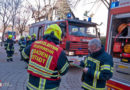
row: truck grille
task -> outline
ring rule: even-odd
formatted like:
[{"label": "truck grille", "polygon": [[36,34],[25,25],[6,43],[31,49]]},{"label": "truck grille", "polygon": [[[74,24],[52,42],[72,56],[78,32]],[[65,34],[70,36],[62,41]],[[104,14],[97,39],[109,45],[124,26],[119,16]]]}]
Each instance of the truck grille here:
[{"label": "truck grille", "polygon": [[71,42],[70,45],[69,51],[70,50],[75,51],[75,54],[80,55],[84,55],[88,54],[88,42],[77,42],[79,43],[75,42]]}]

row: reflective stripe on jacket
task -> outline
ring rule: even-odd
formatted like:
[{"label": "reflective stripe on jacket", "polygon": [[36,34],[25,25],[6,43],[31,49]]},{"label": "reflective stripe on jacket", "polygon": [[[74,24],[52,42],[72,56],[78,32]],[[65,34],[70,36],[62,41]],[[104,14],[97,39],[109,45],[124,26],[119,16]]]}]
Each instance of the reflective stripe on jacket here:
[{"label": "reflective stripe on jacket", "polygon": [[14,51],[14,41],[10,39],[7,39],[5,42],[4,46],[5,46],[6,51]]},{"label": "reflective stripe on jacket", "polygon": [[[51,72],[52,73],[56,73],[52,76],[54,77],[51,77],[53,80],[49,80],[46,78],[40,77],[31,73],[29,73],[29,78],[28,83],[31,85],[27,85],[28,89],[26,90],[30,90],[31,86],[34,90],[58,90],[59,84],[60,86],[61,79],[55,80],[54,80],[56,77],[57,76],[62,76],[66,74],[69,68],[69,65],[68,60],[64,51],[62,50],[58,58],[57,63],[50,63],[50,65],[54,67],[55,65],[55,69],[53,70],[47,68],[39,65],[39,63],[35,63],[30,60],[28,61],[32,64],[30,66],[32,65],[33,68],[34,64],[36,68],[39,68],[44,71],[39,73],[41,74],[42,72],[44,75],[50,74],[49,75],[49,77]],[[31,50],[32,52],[31,46],[33,45],[30,45],[26,47],[22,52],[23,57],[27,59],[29,59],[29,56],[31,59]],[[53,52],[49,50],[51,49],[44,48],[40,46],[39,46],[36,48],[41,48],[47,51],[48,52],[54,53]],[[48,43],[52,43],[55,42],[55,38],[53,41],[53,39],[49,39],[52,41],[47,40],[50,42]],[[46,81],[47,82],[41,83],[41,79],[43,82],[43,78],[45,82]],[[55,48],[50,45],[47,47],[50,47]],[[41,54],[42,55],[43,53],[40,52],[39,55]],[[52,57],[57,57],[57,55],[56,55]],[[36,59],[40,61],[42,59]],[[33,69],[34,70],[35,70],[36,73],[37,71],[38,70]],[[44,72],[47,72],[48,70],[48,73],[47,74]],[[35,50],[34,50],[35,52],[37,51]],[[57,74],[58,71],[58,75]],[[42,88],[44,89],[41,89]]]},{"label": "reflective stripe on jacket", "polygon": [[55,71],[55,69],[57,66],[57,62],[60,54],[62,50],[61,48],[57,46],[53,43],[51,41],[51,43],[47,41],[42,41],[38,40],[40,41],[35,41],[31,46],[30,59],[28,68],[28,72],[33,75],[38,77],[45,78],[49,80],[56,80],[60,79],[60,76],[59,72]]},{"label": "reflective stripe on jacket", "polygon": [[89,90],[103,90],[105,89],[106,81],[110,79],[112,77],[113,69],[113,61],[112,56],[108,55],[104,50],[104,48],[101,49],[101,50],[93,54],[88,55],[88,56],[85,60],[84,62],[81,62],[81,66],[86,67],[88,68],[88,72],[83,75],[84,76],[83,79],[83,83],[82,87]]},{"label": "reflective stripe on jacket", "polygon": [[20,40],[19,42],[20,48],[19,50],[22,51],[26,46],[26,42],[24,40]]}]

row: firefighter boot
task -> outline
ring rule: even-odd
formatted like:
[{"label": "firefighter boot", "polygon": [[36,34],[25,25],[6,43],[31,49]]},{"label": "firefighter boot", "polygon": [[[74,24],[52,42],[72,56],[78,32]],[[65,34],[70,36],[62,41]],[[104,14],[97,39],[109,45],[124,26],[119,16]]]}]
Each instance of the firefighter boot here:
[{"label": "firefighter boot", "polygon": [[13,61],[12,57],[11,56],[10,61],[14,62]]},{"label": "firefighter boot", "polygon": [[8,55],[7,57],[7,62],[11,61],[10,60],[10,57]]},{"label": "firefighter boot", "polygon": [[8,62],[11,60],[7,59],[7,63]]}]

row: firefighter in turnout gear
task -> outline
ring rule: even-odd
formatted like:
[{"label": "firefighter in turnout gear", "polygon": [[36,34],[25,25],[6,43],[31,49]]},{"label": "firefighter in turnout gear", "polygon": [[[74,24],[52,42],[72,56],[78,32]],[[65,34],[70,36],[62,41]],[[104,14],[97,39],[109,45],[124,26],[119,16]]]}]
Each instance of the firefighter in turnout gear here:
[{"label": "firefighter in turnout gear", "polygon": [[5,42],[5,44],[4,44],[7,55],[7,62],[12,61],[13,61],[12,56],[13,58],[14,50],[14,41],[12,40],[13,36],[11,35],[9,35],[7,40]]},{"label": "firefighter in turnout gear", "polygon": [[29,44],[30,46],[32,42],[31,41],[31,36],[28,35],[26,38],[26,48]]},{"label": "firefighter in turnout gear", "polygon": [[62,32],[60,28],[57,24],[51,24],[44,33],[43,40],[40,40],[36,41],[31,45],[27,47],[22,51],[22,56],[23,54],[24,58],[30,58],[29,61],[28,70],[27,70],[29,74],[29,79],[27,85],[27,90],[58,90],[59,84],[60,86],[61,76],[62,76],[67,73],[69,65],[66,55],[62,48],[58,46],[59,43],[61,39],[61,36]]},{"label": "firefighter in turnout gear", "polygon": [[31,42],[34,43],[32,42],[36,41],[36,34],[34,34],[36,33],[32,34],[31,38],[32,38]]},{"label": "firefighter in turnout gear", "polygon": [[21,38],[19,42],[20,49],[19,49],[21,56],[21,60],[23,60],[22,51],[26,46],[26,42],[23,36],[21,36]]},{"label": "firefighter in turnout gear", "polygon": [[[104,48],[105,47],[101,46],[101,41],[99,39],[95,38],[95,39],[90,40],[88,44],[88,48],[90,53],[86,58],[84,61],[79,62],[79,64],[82,68],[83,66],[83,72],[82,79],[81,79],[83,83],[82,86],[83,89],[86,90],[105,90],[106,82],[108,80],[112,77],[113,71],[113,61],[112,56],[105,52]],[[77,64],[77,62],[73,62],[76,64]]]},{"label": "firefighter in turnout gear", "polygon": [[[29,34],[26,38],[26,47],[30,45],[31,45],[32,41],[31,43],[31,36]],[[23,58],[26,63],[28,64],[29,62],[29,58]],[[26,66],[25,68],[26,70],[28,66]],[[22,54],[22,56],[23,56],[23,55]]]}]

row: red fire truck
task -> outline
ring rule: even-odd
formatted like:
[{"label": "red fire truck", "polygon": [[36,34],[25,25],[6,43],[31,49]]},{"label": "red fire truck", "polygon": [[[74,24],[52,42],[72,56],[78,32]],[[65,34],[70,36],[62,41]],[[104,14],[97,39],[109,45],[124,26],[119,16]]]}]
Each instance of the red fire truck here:
[{"label": "red fire truck", "polygon": [[9,35],[13,35],[13,38],[11,39],[16,40],[16,32],[12,31],[8,31],[6,32],[5,33],[5,41],[7,39]]},{"label": "red fire truck", "polygon": [[110,79],[107,83],[108,90],[130,90],[130,0],[111,0],[111,7],[109,12],[108,25],[107,32],[106,47],[106,51],[113,56],[114,66],[114,70],[112,79]]},{"label": "red fire truck", "polygon": [[60,45],[65,51],[68,56],[69,61],[79,60],[83,60],[85,56],[86,55],[88,54],[88,50],[87,45],[88,47],[88,41],[93,38],[98,37],[99,32],[97,28],[97,24],[95,23],[89,22],[85,20],[73,19],[65,19],[65,20],[49,21],[43,21],[32,24],[30,28],[30,35],[34,33],[38,36],[37,37],[38,40],[42,39],[44,31],[46,30],[49,25],[57,23],[55,24],[58,24],[61,28],[63,33],[62,37],[62,41]]}]

